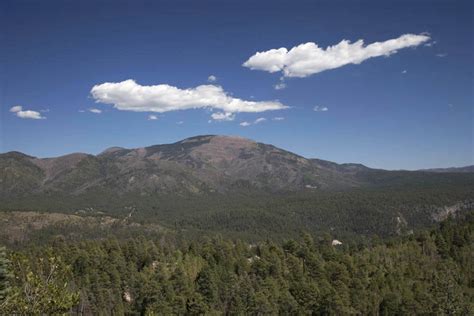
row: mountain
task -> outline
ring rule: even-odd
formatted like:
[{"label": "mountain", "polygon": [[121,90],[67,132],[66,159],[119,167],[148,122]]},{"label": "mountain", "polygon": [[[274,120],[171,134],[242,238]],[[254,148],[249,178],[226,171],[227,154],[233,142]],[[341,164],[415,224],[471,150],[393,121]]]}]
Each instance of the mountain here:
[{"label": "mountain", "polygon": [[441,168],[423,169],[418,171],[432,172],[443,173],[474,173],[474,165],[470,165],[468,166],[461,167]]},{"label": "mountain", "polygon": [[261,190],[267,192],[277,192],[307,190],[336,190],[371,186],[392,185],[415,181],[430,182],[434,178],[442,181],[445,177],[424,172],[389,171],[372,169],[360,164],[339,164],[317,159],[309,159],[273,146],[238,137],[206,135],[188,138],[175,143],[131,149],[112,147],[95,156],[82,153],[76,153],[54,158],[38,158],[15,152],[0,154],[0,196],[7,198],[37,194],[57,194],[76,195],[107,190],[116,194],[135,193],[142,195],[176,193],[187,194],[199,194],[213,192],[225,193],[243,190]]},{"label": "mountain", "polygon": [[132,149],[113,147],[104,151],[97,156],[79,153],[53,158],[42,159],[15,152],[0,155],[0,184],[0,194],[4,196],[51,192],[60,192],[70,194],[79,194],[98,188],[102,189],[107,188],[122,193],[127,192],[154,193],[179,192],[183,193],[224,192],[241,188],[256,188],[274,191],[283,190],[295,190],[307,188],[329,188],[359,186],[359,182],[349,176],[354,170],[347,166],[335,167],[316,160],[311,160],[278,148],[239,137],[215,136],[208,135],[189,138],[172,144],[161,145]]},{"label": "mountain", "polygon": [[54,158],[39,158],[16,152],[0,154],[0,210],[23,210],[67,213],[88,216],[110,216],[145,225],[153,223],[172,229],[182,229],[191,234],[196,231],[217,232],[239,236],[295,236],[302,230],[316,232],[331,230],[349,233],[391,235],[430,225],[445,217],[472,209],[474,202],[474,173],[465,173],[414,171],[389,171],[370,168],[360,164],[340,164],[318,159],[309,159],[273,146],[238,137],[207,135],[188,138],[175,143],[131,149],[112,147],[97,155],[76,153]]}]

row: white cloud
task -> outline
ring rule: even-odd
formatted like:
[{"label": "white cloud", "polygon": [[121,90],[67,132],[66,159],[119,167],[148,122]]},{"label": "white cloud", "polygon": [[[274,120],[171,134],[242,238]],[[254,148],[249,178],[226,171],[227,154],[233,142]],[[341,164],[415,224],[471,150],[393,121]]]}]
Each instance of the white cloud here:
[{"label": "white cloud", "polygon": [[217,77],[214,75],[210,75],[207,80],[208,82],[213,83],[211,82],[215,82],[217,81]]},{"label": "white cloud", "polygon": [[22,109],[23,107],[19,105],[15,106],[14,105],[11,109],[10,107],[10,112],[13,112],[14,113],[22,111]]},{"label": "white cloud", "polygon": [[404,70],[400,73],[405,74],[407,73],[407,70]]},{"label": "white cloud", "polygon": [[431,47],[436,44],[437,44],[437,41],[434,41],[426,43],[423,45],[427,47]]},{"label": "white cloud", "polygon": [[41,115],[39,112],[30,110],[25,110],[27,111],[22,111],[16,112],[16,115],[21,118],[28,119],[46,119],[46,117],[42,116]]},{"label": "white cloud", "polygon": [[328,107],[315,106],[313,109],[314,111],[319,112],[324,112],[328,111]]},{"label": "white cloud", "polygon": [[276,84],[275,83],[274,88],[276,90],[281,90],[286,88],[286,83],[282,82],[280,82]]},{"label": "white cloud", "polygon": [[218,113],[213,113],[212,112],[211,117],[213,120],[224,121],[233,121],[235,118],[235,114],[234,114],[230,112],[216,112]]},{"label": "white cloud", "polygon": [[397,38],[388,40],[383,42],[377,42],[364,46],[364,40],[359,40],[353,43],[347,40],[343,40],[338,44],[325,48],[320,48],[316,43],[312,42],[304,43],[294,47],[289,50],[284,47],[256,53],[245,62],[242,66],[255,70],[262,70],[272,73],[281,71],[285,77],[306,77],[326,70],[338,68],[350,64],[359,64],[367,59],[382,56],[388,56],[396,53],[399,49],[418,46],[431,38],[426,34],[406,34]]},{"label": "white cloud", "polygon": [[[241,126],[246,127],[251,125],[255,125],[266,121],[268,119],[260,117],[262,118],[257,118],[256,120],[252,122],[244,121],[239,124]],[[283,119],[282,117],[281,119]]]},{"label": "white cloud", "polygon": [[176,124],[181,125],[185,122],[183,121],[180,121],[176,122]]},{"label": "white cloud", "polygon": [[439,53],[441,54],[436,54],[437,57],[443,58],[449,55],[446,53]]},{"label": "white cloud", "polygon": [[284,117],[275,117],[271,119],[274,121],[281,121],[285,119]]},{"label": "white cloud", "polygon": [[97,114],[101,114],[102,112],[102,110],[94,108],[92,108],[88,109],[89,112]]},{"label": "white cloud", "polygon": [[158,116],[156,115],[148,115],[148,120],[158,120]]},{"label": "white cloud", "polygon": [[149,86],[143,86],[138,84],[133,80],[127,80],[116,83],[104,83],[93,87],[91,91],[92,97],[98,102],[108,104],[112,104],[118,110],[142,112],[156,112],[160,113],[179,110],[207,108],[220,110],[226,113],[251,112],[262,112],[272,110],[279,110],[289,108],[278,101],[249,101],[232,97],[219,86],[215,85],[203,85],[187,89],[182,89],[165,84]]},{"label": "white cloud", "polygon": [[40,112],[35,111],[31,110],[23,110],[23,107],[18,105],[19,106],[12,106],[14,107],[10,108],[10,112],[15,113],[16,116],[23,119],[46,119],[46,117],[42,116],[41,116]]}]

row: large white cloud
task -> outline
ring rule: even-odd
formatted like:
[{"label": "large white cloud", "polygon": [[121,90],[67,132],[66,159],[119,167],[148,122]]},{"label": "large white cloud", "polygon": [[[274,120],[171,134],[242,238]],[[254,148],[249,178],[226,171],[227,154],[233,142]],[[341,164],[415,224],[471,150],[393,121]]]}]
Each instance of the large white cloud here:
[{"label": "large white cloud", "polygon": [[23,110],[23,107],[19,105],[11,107],[10,110],[10,112],[15,113],[16,116],[23,119],[46,119],[46,117],[42,116],[40,112],[35,111],[31,110]]},{"label": "large white cloud", "polygon": [[353,43],[347,40],[343,40],[334,46],[330,46],[324,49],[313,42],[304,43],[294,47],[289,50],[285,47],[256,53],[247,60],[243,65],[253,70],[262,70],[272,73],[282,71],[285,77],[306,77],[326,70],[338,68],[350,64],[358,64],[370,58],[382,56],[388,56],[395,53],[400,49],[404,48],[417,46],[431,39],[427,34],[406,34],[397,38],[388,40],[383,42],[377,42],[364,46],[364,40],[359,40]]},{"label": "large white cloud", "polygon": [[194,88],[182,89],[165,84],[146,86],[139,85],[133,80],[125,80],[125,81],[114,83],[105,83],[94,86],[91,91],[92,97],[98,102],[107,104],[111,104],[116,108],[120,110],[142,112],[156,112],[161,113],[171,111],[204,108],[219,110],[223,112],[213,115],[213,119],[226,119],[233,118],[232,113],[245,112],[259,112],[289,108],[278,101],[248,101],[233,97],[224,91],[222,87],[215,85],[201,85]]}]

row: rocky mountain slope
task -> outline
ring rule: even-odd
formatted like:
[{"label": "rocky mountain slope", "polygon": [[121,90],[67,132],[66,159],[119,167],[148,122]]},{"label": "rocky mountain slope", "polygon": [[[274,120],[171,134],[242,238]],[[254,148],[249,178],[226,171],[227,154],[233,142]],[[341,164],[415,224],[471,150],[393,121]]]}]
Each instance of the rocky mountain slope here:
[{"label": "rocky mountain slope", "polygon": [[97,156],[79,153],[53,158],[40,159],[16,152],[12,152],[0,155],[0,191],[2,195],[18,195],[35,193],[60,192],[79,194],[95,188],[109,188],[119,192],[131,192],[136,191],[144,193],[186,192],[195,193],[211,191],[223,192],[241,187],[252,187],[273,190],[295,190],[307,187],[321,188],[341,186],[356,186],[357,182],[344,176],[344,171],[328,168],[319,163],[269,145],[258,143],[244,138],[220,136],[197,136],[172,144],[151,146],[143,148],[129,149],[114,147],[106,150]]},{"label": "rocky mountain slope", "polygon": [[[317,159],[308,159],[273,146],[238,137],[208,135],[193,137],[171,144],[132,149],[112,147],[97,155],[76,153],[54,158],[46,158],[42,159],[15,152],[0,154],[0,197],[11,199],[17,197],[35,195],[52,195],[59,194],[75,196],[105,191],[115,194],[135,193],[143,196],[157,194],[199,194],[215,192],[225,193],[243,190],[261,190],[267,192],[298,191],[303,190],[336,190],[372,186],[401,185],[414,182],[426,183],[452,180],[452,174],[421,172],[393,172],[371,169],[359,164],[339,164]],[[466,178],[471,179],[473,175],[467,174]]]}]

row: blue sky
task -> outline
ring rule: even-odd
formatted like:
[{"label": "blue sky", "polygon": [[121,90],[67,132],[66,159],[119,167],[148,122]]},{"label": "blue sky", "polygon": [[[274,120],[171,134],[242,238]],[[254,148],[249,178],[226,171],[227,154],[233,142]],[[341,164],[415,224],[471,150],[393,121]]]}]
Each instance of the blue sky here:
[{"label": "blue sky", "polygon": [[[110,146],[135,147],[174,142],[187,137],[203,134],[237,135],[272,144],[305,156],[340,162],[358,162],[374,167],[393,169],[411,169],[468,165],[474,163],[473,90],[473,2],[468,1],[155,1],[1,1],[0,8],[1,47],[0,54],[0,152],[18,150],[41,158],[73,152],[97,153]],[[391,51],[389,56],[359,57],[369,51],[349,47],[348,52],[358,60],[339,67],[325,49],[346,40],[364,40],[364,48],[373,43],[397,39],[408,33],[421,43]],[[274,65],[270,56],[251,67],[242,65],[254,54],[284,47],[288,49],[309,42],[316,43],[328,59],[325,63],[311,55],[286,56],[278,71],[270,72],[263,68]],[[284,89],[274,89],[279,82],[286,85]],[[136,86],[124,85],[131,78]],[[107,82],[117,84],[113,87],[101,85]],[[207,82],[211,74],[218,80]],[[262,110],[265,106],[278,109]],[[310,74],[300,74],[311,68]],[[95,108],[102,113],[91,113]]]}]

